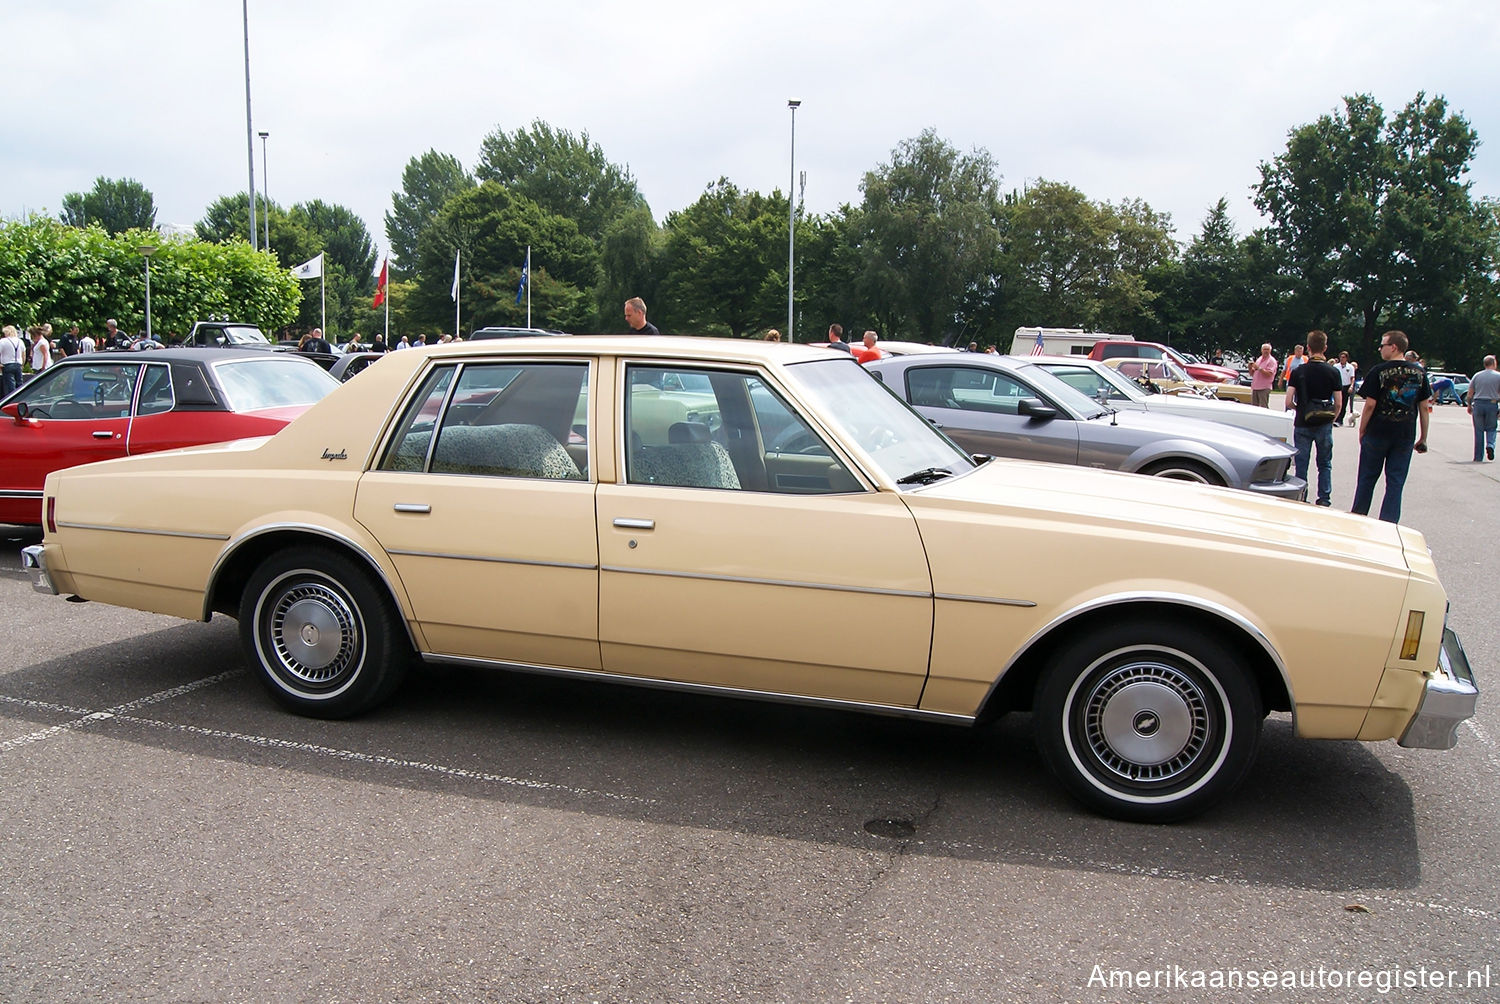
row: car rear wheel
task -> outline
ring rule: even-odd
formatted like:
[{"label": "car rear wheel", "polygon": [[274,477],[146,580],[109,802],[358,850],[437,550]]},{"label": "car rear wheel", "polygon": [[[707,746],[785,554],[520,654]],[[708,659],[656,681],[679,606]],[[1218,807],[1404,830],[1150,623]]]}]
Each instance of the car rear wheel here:
[{"label": "car rear wheel", "polygon": [[392,600],[367,572],[348,557],[323,548],[301,548],[281,551],[264,561],[251,577],[242,596],[239,613],[240,636],[249,660],[273,699],[295,713],[324,718],[344,718],[369,709],[389,695],[400,682],[412,653]]},{"label": "car rear wheel", "polygon": [[1039,683],[1034,708],[1035,737],[1045,760],[1075,798],[1105,814],[1134,822],[1168,822],[1199,813],[1229,792],[1243,779],[1254,759],[1263,714],[1259,694],[1242,660],[1213,638],[1191,628],[1147,621],[1112,625],[1066,644]]},{"label": "car rear wheel", "polygon": [[1155,463],[1145,468],[1141,472],[1147,475],[1223,487],[1227,483],[1217,473],[1202,463],[1185,459],[1173,459]]}]

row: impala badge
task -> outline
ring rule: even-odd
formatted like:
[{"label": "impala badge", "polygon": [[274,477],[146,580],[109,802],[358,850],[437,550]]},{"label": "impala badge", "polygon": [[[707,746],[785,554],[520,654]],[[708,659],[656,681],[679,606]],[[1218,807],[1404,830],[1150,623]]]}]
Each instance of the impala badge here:
[{"label": "impala badge", "polygon": [[347,452],[343,449],[336,453],[331,452],[326,447],[322,454],[321,459],[331,461],[347,460]]}]

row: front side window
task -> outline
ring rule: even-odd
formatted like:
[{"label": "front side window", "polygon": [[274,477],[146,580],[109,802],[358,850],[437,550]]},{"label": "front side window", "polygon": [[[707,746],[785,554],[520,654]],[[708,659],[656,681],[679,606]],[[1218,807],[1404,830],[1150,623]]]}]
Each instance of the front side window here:
[{"label": "front side window", "polygon": [[627,366],[624,409],[626,444],[626,480],[632,484],[758,491],[794,494],[826,494],[861,490],[859,482],[812,426],[773,388],[755,373],[638,365]]},{"label": "front side window", "polygon": [[1126,400],[1127,396],[1124,391],[1112,383],[1103,375],[1092,369],[1084,367],[1048,366],[1041,367],[1052,374],[1064,383],[1093,400],[1099,400],[1100,391],[1104,391],[1107,400]]},{"label": "front side window", "polygon": [[406,409],[379,467],[383,470],[556,480],[587,480],[589,437],[587,402],[589,368],[586,363],[473,363],[435,367]]},{"label": "front side window", "polygon": [[58,420],[93,420],[128,417],[137,379],[142,367],[136,363],[62,366],[44,372],[22,387],[13,400],[26,403],[30,415],[36,418]]}]

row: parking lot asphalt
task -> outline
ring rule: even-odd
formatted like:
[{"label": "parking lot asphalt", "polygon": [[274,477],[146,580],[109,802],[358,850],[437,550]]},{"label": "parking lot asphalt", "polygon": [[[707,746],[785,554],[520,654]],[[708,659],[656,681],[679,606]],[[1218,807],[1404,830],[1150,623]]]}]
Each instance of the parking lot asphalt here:
[{"label": "parking lot asphalt", "polygon": [[[1469,463],[1471,430],[1462,408],[1435,411],[1431,452],[1414,460],[1403,519],[1427,536],[1484,694],[1455,751],[1295,739],[1284,715],[1268,720],[1257,766],[1230,802],[1194,821],[1165,828],[1092,817],[1063,796],[1038,759],[1023,715],[983,731],[504,674],[444,669],[421,672],[377,712],[344,723],[300,719],[275,710],[246,670],[233,620],[193,623],[32,593],[15,555],[38,531],[0,526],[0,601],[7,615],[0,655],[0,1001],[816,1001],[1493,1000],[1500,998],[1499,715],[1492,692],[1499,658],[1500,465]],[[1335,507],[1347,508],[1354,488],[1355,431],[1335,431]],[[1340,582],[1286,583],[1313,603]],[[1238,981],[1240,990],[1195,989],[1193,981]]]}]

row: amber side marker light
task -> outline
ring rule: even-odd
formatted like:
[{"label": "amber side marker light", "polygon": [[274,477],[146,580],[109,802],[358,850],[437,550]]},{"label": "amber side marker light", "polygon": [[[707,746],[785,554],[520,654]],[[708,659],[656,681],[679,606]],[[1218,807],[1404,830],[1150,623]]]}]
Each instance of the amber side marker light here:
[{"label": "amber side marker light", "polygon": [[1401,660],[1412,660],[1416,658],[1424,621],[1424,612],[1413,609],[1409,614],[1405,633],[1400,654]]},{"label": "amber side marker light", "polygon": [[55,534],[57,531],[55,512],[56,502],[55,497],[48,496],[46,500],[46,520],[47,532]]}]

